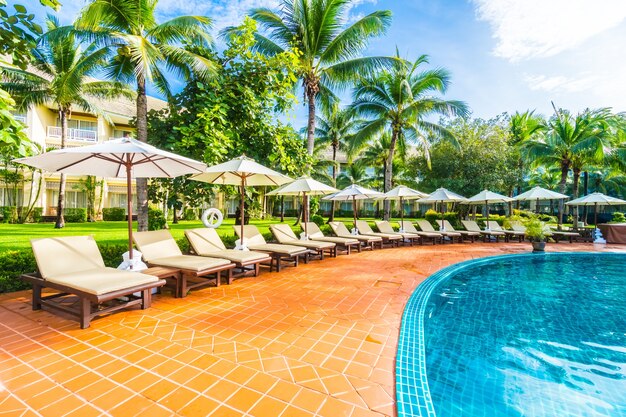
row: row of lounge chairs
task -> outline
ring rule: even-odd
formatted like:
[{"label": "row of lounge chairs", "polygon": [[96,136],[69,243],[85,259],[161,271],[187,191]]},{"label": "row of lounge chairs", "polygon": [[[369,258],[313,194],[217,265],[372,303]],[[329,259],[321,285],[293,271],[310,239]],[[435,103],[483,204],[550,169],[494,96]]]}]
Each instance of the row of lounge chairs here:
[{"label": "row of lounge chairs", "polygon": [[[417,220],[420,231],[409,221],[402,221],[400,231],[396,231],[388,221],[376,221],[377,233],[364,221],[357,221],[358,234],[352,234],[342,222],[329,222],[335,236],[326,236],[315,223],[310,222],[302,227],[307,230],[309,240],[300,240],[288,224],[274,224],[269,227],[277,243],[268,243],[255,225],[246,225],[243,229],[247,251],[227,249],[215,229],[207,228],[186,230],[185,235],[190,244],[191,255],[184,255],[168,230],[133,233],[133,239],[149,268],[139,273],[106,267],[93,237],[83,236],[35,239],[31,242],[39,272],[21,276],[33,286],[33,309],[38,310],[45,306],[74,315],[79,321],[82,328],[88,327],[92,318],[137,304],[143,309],[150,307],[152,291],[168,284],[172,289],[175,297],[185,297],[189,290],[209,285],[220,286],[223,277],[230,285],[235,270],[242,274],[251,273],[257,277],[261,264],[279,272],[285,264],[297,266],[301,258],[306,264],[312,258],[336,257],[340,253],[350,254],[354,250],[362,250],[413,244],[474,241],[481,236],[485,241],[516,238],[521,242],[525,235],[522,225],[515,225],[513,230],[504,230],[495,222],[488,222],[488,229],[482,229],[473,221],[462,221],[465,230],[456,230],[444,219],[443,230],[436,230],[427,220]],[[552,235],[572,239],[576,233],[551,231]],[[78,303],[67,303],[67,295],[77,296]],[[44,288],[57,290],[43,297]],[[235,231],[240,238],[240,227],[234,227]]]}]

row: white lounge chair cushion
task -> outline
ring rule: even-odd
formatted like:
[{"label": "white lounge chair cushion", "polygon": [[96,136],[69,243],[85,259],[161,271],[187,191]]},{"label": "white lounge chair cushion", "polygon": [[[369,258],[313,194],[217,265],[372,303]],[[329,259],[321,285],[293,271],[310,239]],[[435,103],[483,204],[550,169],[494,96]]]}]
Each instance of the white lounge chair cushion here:
[{"label": "white lounge chair cushion", "polygon": [[265,253],[252,251],[248,251],[229,249],[225,249],[218,252],[212,252],[211,255],[213,257],[226,259],[232,261],[232,262],[243,263],[258,261],[268,260],[271,258]]},{"label": "white lounge chair cushion", "polygon": [[209,228],[197,228],[199,229],[185,230],[185,234],[195,252],[200,255],[205,255],[216,252],[226,250],[226,247],[217,233],[215,229]]},{"label": "white lounge chair cushion", "polygon": [[[251,245],[259,245],[266,244],[265,238],[263,236],[258,230],[256,226],[252,225],[244,225],[244,235],[246,246],[251,249]],[[241,226],[235,225],[233,227],[238,237],[241,238]]]},{"label": "white lounge chair cushion", "polygon": [[356,239],[339,237],[327,237],[322,235],[321,237],[319,236],[313,236],[309,235],[310,239],[317,241],[330,242],[340,245],[346,245],[357,244],[360,242]]},{"label": "white lounge chair cushion", "polygon": [[104,262],[94,239],[90,236],[68,236],[64,237],[36,239],[31,240],[31,244],[38,268],[42,278],[46,279],[52,277],[105,267]]},{"label": "white lounge chair cushion", "polygon": [[225,259],[211,258],[202,256],[180,255],[172,256],[149,260],[149,264],[154,265],[177,268],[187,270],[198,272],[230,264],[229,260]]},{"label": "white lounge chair cushion", "polygon": [[248,243],[247,246],[249,249],[277,253],[291,256],[303,253],[307,251],[307,249],[303,247],[283,244],[252,244],[252,245]]},{"label": "white lounge chair cushion", "polygon": [[305,240],[307,241],[299,240],[294,240],[290,241],[287,241],[283,243],[296,246],[300,246],[313,249],[330,249],[336,246],[334,243],[320,241],[318,240]]},{"label": "white lounge chair cushion", "polygon": [[153,260],[176,256],[181,256],[182,252],[168,230],[157,230],[157,231],[135,232],[133,235],[133,239],[137,245],[138,249],[142,252],[144,260],[151,264]]},{"label": "white lounge chair cushion", "polygon": [[142,285],[157,282],[158,278],[154,276],[135,272],[106,267],[100,267],[78,272],[67,273],[49,277],[46,280],[56,284],[64,285],[78,290],[97,295],[101,295]]}]

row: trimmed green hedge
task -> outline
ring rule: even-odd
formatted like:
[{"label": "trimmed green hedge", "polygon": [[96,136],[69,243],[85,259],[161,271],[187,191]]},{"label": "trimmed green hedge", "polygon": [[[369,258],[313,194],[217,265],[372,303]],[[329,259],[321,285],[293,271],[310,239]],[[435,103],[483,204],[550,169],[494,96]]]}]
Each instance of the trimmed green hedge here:
[{"label": "trimmed green hedge", "polygon": [[65,208],[63,214],[65,222],[72,223],[81,223],[86,222],[87,218],[87,212],[85,208]]},{"label": "trimmed green hedge", "polygon": [[105,221],[122,221],[126,220],[126,212],[124,208],[104,208],[102,209],[103,219]]}]

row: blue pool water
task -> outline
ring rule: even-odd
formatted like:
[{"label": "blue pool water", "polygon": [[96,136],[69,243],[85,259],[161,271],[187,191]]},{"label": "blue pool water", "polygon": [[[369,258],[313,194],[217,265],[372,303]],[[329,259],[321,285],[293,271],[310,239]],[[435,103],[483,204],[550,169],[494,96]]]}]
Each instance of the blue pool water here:
[{"label": "blue pool water", "polygon": [[515,417],[565,417],[626,416],[626,254],[557,254],[500,256],[462,263],[442,270],[420,285],[407,304],[402,323],[397,359],[397,403],[399,416],[476,417],[480,416]]}]

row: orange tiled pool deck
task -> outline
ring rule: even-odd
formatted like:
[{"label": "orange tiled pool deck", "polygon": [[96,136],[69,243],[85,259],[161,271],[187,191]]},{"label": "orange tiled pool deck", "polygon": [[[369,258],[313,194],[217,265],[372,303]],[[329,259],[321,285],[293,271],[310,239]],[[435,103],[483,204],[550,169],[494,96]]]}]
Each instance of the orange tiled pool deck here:
[{"label": "orange tiled pool deck", "polygon": [[[167,293],[156,296],[151,309],[129,311],[94,320],[89,329],[81,330],[77,323],[43,311],[31,311],[29,291],[0,295],[0,416],[256,416],[260,417],[287,416],[395,416],[394,363],[399,328],[404,305],[417,285],[435,271],[450,264],[474,258],[529,250],[529,244],[493,244],[474,243],[385,249],[318,261],[274,273],[263,270],[259,277],[238,279],[233,284],[193,292],[184,299],[174,299]],[[626,251],[625,246],[560,243],[548,245],[548,251]]]}]

